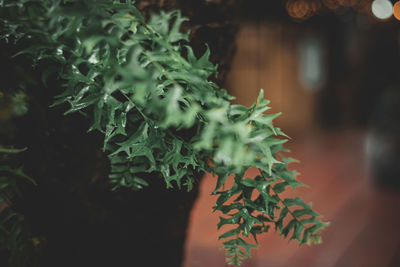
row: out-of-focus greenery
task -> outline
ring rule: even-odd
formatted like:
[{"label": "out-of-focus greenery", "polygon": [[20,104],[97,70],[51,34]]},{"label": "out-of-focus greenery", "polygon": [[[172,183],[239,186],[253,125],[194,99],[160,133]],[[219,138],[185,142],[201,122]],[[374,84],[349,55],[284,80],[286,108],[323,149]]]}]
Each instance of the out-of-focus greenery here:
[{"label": "out-of-focus greenery", "polygon": [[[29,229],[28,223],[25,220],[24,216],[15,206],[16,200],[22,198],[20,187],[23,183],[35,185],[35,181],[24,173],[21,166],[19,154],[27,149],[16,149],[11,146],[0,145],[0,253],[8,255],[8,266],[15,266],[19,267],[30,266],[36,266],[33,259],[39,251],[38,246],[40,239],[33,236]],[[25,115],[28,110],[27,96],[23,87],[10,88],[4,86],[0,90],[0,138],[9,139],[15,132],[14,126],[11,122],[13,118]],[[1,142],[6,141],[2,139]]]},{"label": "out-of-focus greenery", "polygon": [[[30,55],[33,66],[44,59],[48,65],[41,78],[44,87],[49,77],[59,79],[63,85],[63,91],[57,98],[54,105],[68,104],[69,108],[65,113],[79,112],[92,122],[89,131],[95,130],[104,133],[104,150],[108,155],[111,165],[110,177],[116,188],[127,187],[137,190],[149,184],[143,177],[143,173],[157,173],[165,182],[167,187],[184,187],[190,191],[194,185],[196,173],[211,172],[217,176],[216,189],[211,193],[219,196],[214,209],[223,213],[217,228],[226,227],[227,231],[220,236],[227,254],[227,263],[237,265],[250,256],[251,248],[256,247],[247,237],[252,236],[257,242],[257,236],[273,226],[285,237],[307,244],[320,242],[321,229],[327,225],[311,207],[299,198],[281,198],[279,194],[303,184],[296,180],[296,172],[288,170],[288,164],[294,160],[283,155],[287,151],[283,146],[288,137],[278,128],[273,125],[273,121],[279,114],[264,114],[269,108],[261,90],[258,98],[251,107],[231,104],[232,97],[210,80],[213,75],[217,75],[217,68],[209,60],[209,49],[198,59],[188,44],[189,33],[182,33],[180,27],[185,20],[178,11],[157,13],[146,20],[130,1],[86,0],[28,0],[12,1],[2,0],[1,4],[1,38],[8,43],[24,43],[24,48],[13,57]],[[258,168],[260,174],[255,177],[247,177],[244,172],[252,167]],[[226,183],[231,174],[235,182],[228,189]]]},{"label": "out-of-focus greenery", "polygon": [[35,184],[35,182],[23,172],[21,167],[12,166],[19,160],[14,158],[20,153],[25,149],[17,149],[0,146],[0,252],[9,254],[9,266],[34,266],[32,259],[34,254],[38,252],[38,238],[34,238],[28,229],[23,214],[15,210],[13,206],[13,199],[22,197],[18,186],[23,182],[29,182]]}]

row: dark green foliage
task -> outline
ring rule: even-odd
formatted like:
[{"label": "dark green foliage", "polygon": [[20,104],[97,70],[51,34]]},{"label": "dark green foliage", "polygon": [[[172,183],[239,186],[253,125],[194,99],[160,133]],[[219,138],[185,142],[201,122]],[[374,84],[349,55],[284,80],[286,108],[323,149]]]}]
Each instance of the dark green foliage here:
[{"label": "dark green foliage", "polygon": [[[111,165],[110,177],[116,188],[127,187],[137,190],[149,184],[143,177],[145,173],[155,173],[164,179],[167,187],[177,186],[192,190],[197,172],[214,172],[218,178],[214,194],[220,195],[214,209],[223,212],[218,228],[231,224],[235,227],[221,235],[220,239],[230,239],[223,242],[228,258],[227,263],[238,265],[245,259],[251,256],[250,250],[256,246],[241,238],[251,236],[256,240],[257,235],[267,231],[271,226],[275,226],[283,236],[298,240],[299,244],[319,242],[321,229],[325,226],[311,207],[300,199],[281,199],[279,195],[288,188],[303,185],[296,180],[296,173],[286,167],[293,160],[283,156],[286,135],[271,122],[280,114],[264,114],[269,108],[261,90],[259,97],[251,107],[230,104],[232,97],[210,80],[213,75],[217,75],[217,68],[209,61],[210,49],[197,59],[188,43],[188,34],[180,31],[181,24],[185,21],[178,11],[155,14],[147,22],[131,2],[82,0],[59,1],[53,0],[27,0],[23,1],[1,1],[1,37],[8,42],[22,41],[29,45],[14,56],[30,55],[33,66],[44,60],[49,67],[42,74],[43,85],[49,77],[58,78],[64,85],[54,105],[66,103],[70,106],[65,114],[76,112],[83,114],[91,123],[90,131],[95,130],[104,133],[104,150],[108,155]],[[245,177],[244,173],[251,167],[259,168],[260,175],[253,178]],[[229,189],[223,189],[229,175],[234,175],[234,185]]]},{"label": "dark green foliage", "polygon": [[21,167],[16,167],[12,166],[16,160],[12,158],[15,157],[17,153],[24,151],[23,150],[1,147],[0,145],[0,252],[9,254],[9,260],[8,264],[11,266],[18,266],[22,267],[28,265],[28,262],[33,267],[32,256],[39,251],[34,240],[40,241],[38,239],[34,239],[28,229],[23,215],[15,210],[13,207],[12,198],[21,197],[19,186],[21,183],[27,181],[34,184],[36,183],[29,177],[24,174]]}]

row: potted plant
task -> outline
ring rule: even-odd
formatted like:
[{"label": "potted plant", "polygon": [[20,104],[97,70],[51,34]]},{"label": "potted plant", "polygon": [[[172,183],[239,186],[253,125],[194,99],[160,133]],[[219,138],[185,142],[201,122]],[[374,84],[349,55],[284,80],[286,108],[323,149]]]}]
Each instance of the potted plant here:
[{"label": "potted plant", "polygon": [[[171,249],[177,246],[174,241],[183,237],[179,234],[163,239],[165,232],[181,232],[173,224],[181,219],[187,223],[187,213],[181,218],[172,207],[191,206],[195,195],[183,193],[196,187],[196,180],[205,172],[211,172],[218,176],[213,194],[219,195],[214,210],[223,213],[217,227],[227,229],[220,235],[229,264],[239,265],[244,259],[248,258],[258,236],[274,226],[284,236],[307,244],[320,242],[321,229],[327,225],[311,207],[299,198],[284,198],[280,196],[289,187],[294,188],[303,184],[296,180],[296,173],[286,167],[294,160],[283,155],[287,136],[272,123],[279,114],[263,114],[269,108],[261,90],[258,98],[251,107],[231,104],[232,97],[212,81],[211,77],[217,75],[217,67],[209,61],[210,49],[198,58],[188,44],[188,33],[181,32],[181,25],[185,20],[178,11],[153,13],[147,21],[131,1],[87,0],[48,1],[44,0],[27,0],[23,1],[3,1],[1,10],[2,26],[1,38],[6,44],[5,55],[9,55],[11,75],[2,95],[25,95],[30,108],[28,114],[15,121],[16,129],[31,129],[14,135],[15,146],[28,148],[20,155],[25,171],[38,182],[35,188],[25,185],[23,192],[24,199],[14,202],[27,219],[33,242],[43,252],[36,264],[40,266],[122,265],[128,261],[146,260],[150,266],[161,260],[168,266],[180,265]],[[182,201],[168,202],[168,192],[175,190],[182,196]],[[245,177],[245,171],[253,167],[259,170],[257,177]],[[233,177],[233,186],[226,188],[227,177]],[[149,191],[149,188],[161,188],[161,184],[170,190]]]}]

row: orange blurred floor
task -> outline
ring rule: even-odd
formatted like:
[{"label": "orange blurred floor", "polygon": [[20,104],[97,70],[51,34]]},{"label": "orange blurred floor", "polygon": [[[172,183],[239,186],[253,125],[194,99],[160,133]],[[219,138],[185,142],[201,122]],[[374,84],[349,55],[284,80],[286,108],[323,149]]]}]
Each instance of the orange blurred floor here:
[{"label": "orange blurred floor", "polygon": [[[301,163],[291,166],[302,174],[298,178],[301,182],[308,184],[311,188],[300,188],[295,192],[307,201],[312,201],[314,209],[325,217],[331,224],[325,231],[323,235],[323,244],[316,246],[304,246],[300,247],[294,242],[289,243],[272,230],[259,239],[259,249],[252,251],[253,259],[248,260],[241,266],[248,267],[334,267],[391,267],[400,266],[400,214],[400,195],[376,190],[369,180],[364,152],[366,135],[364,131],[348,130],[337,132],[312,134],[292,136],[293,140],[288,143],[287,147],[291,149],[291,156],[300,159]],[[183,267],[218,267],[226,266],[223,251],[218,249],[223,245],[217,240],[222,231],[217,231],[218,213],[210,213],[216,197],[209,194],[214,188],[216,179],[210,175],[206,175],[201,184],[200,195],[191,214],[191,219],[186,246],[186,255]]]}]

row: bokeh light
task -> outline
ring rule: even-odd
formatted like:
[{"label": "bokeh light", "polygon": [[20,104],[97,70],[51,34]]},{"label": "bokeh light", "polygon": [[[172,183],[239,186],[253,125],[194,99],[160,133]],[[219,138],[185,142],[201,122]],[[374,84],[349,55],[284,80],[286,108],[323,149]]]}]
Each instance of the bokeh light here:
[{"label": "bokeh light", "polygon": [[313,12],[313,13],[317,13],[321,8],[322,7],[322,3],[318,0],[315,0],[311,1],[310,5]]},{"label": "bokeh light", "polygon": [[302,20],[306,19],[313,15],[313,11],[312,6],[310,1],[302,0],[291,0],[286,3],[286,8],[288,13],[292,18]]},{"label": "bokeh light", "polygon": [[393,7],[393,13],[394,17],[398,20],[400,20],[400,1],[399,1],[395,3]]},{"label": "bokeh light", "polygon": [[385,20],[391,17],[393,13],[393,6],[391,2],[387,0],[374,0],[372,3],[371,8],[372,12],[376,18],[383,20]]}]

